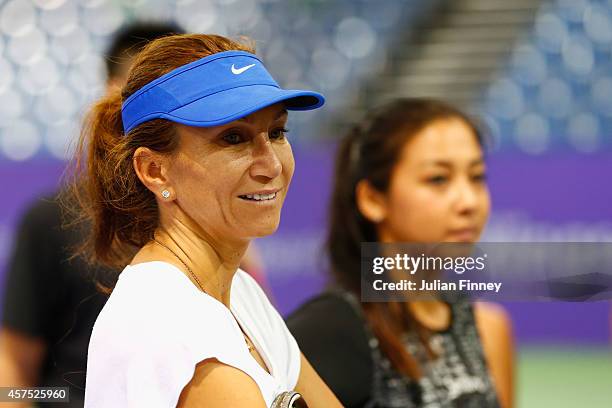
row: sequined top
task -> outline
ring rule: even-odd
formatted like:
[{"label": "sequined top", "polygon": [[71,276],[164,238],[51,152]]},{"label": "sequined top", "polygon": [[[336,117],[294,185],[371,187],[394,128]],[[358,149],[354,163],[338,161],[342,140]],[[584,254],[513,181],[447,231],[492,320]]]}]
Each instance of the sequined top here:
[{"label": "sequined top", "polygon": [[440,356],[434,360],[428,358],[424,347],[415,333],[406,333],[403,338],[404,346],[417,360],[423,372],[422,379],[414,381],[397,372],[380,348],[379,343],[367,323],[357,300],[347,292],[330,292],[322,295],[308,302],[288,318],[288,326],[296,338],[304,354],[346,407],[421,408],[492,408],[499,407],[496,393],[485,362],[471,303],[463,297],[448,303],[451,309],[451,323],[446,330],[434,333],[430,338],[430,347]]}]

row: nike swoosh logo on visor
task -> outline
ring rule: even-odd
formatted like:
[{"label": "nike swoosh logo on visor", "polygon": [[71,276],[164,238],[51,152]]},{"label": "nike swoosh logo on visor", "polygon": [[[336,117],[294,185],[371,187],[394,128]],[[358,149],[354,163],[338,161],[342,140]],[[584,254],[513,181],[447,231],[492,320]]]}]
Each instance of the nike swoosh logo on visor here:
[{"label": "nike swoosh logo on visor", "polygon": [[236,75],[242,74],[242,73],[251,68],[256,65],[254,64],[248,65],[244,67],[237,69],[235,68],[234,64],[232,64],[231,69],[232,73]]}]

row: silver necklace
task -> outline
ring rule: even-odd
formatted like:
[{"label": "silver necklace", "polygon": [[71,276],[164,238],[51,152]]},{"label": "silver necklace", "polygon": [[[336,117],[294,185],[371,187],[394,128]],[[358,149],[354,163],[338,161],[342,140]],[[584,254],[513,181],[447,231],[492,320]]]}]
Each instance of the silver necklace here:
[{"label": "silver necklace", "polygon": [[[183,265],[190,275],[194,280],[202,292],[206,293],[210,296],[206,290],[203,287],[197,276],[185,262],[170,248],[168,246],[153,238],[153,241],[167,250],[174,255],[175,258]],[[244,339],[248,348],[249,352],[253,352],[254,348],[250,341],[250,340],[240,325],[238,325],[240,329],[243,334]],[[231,312],[233,316],[233,311],[232,313],[230,309],[230,314]],[[234,315],[234,319],[236,319]]]},{"label": "silver necklace", "polygon": [[173,254],[176,258],[186,269],[190,275],[194,280],[197,284],[201,291],[207,294],[208,294],[195,274],[187,264],[170,248],[164,244],[154,238],[153,237],[153,241],[159,245],[166,249]]}]

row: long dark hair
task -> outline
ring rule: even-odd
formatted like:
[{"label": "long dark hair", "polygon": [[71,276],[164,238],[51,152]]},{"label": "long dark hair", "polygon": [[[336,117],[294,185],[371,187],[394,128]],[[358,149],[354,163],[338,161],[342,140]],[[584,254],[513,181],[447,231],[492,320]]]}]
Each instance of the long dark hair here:
[{"label": "long dark hair", "polygon": [[[359,181],[366,180],[378,191],[386,194],[390,184],[392,172],[399,160],[402,148],[409,139],[435,121],[456,118],[465,122],[473,131],[480,145],[483,146],[483,138],[475,122],[459,110],[441,101],[421,98],[407,98],[392,101],[379,108],[352,129],[339,145],[335,164],[335,179],[331,203],[329,227],[326,246],[330,257],[332,274],[339,285],[359,296],[360,290],[360,246],[362,242],[378,242],[375,225],[362,215],[357,206],[355,189]],[[414,379],[421,378],[421,370],[415,359],[408,353],[401,341],[402,334],[412,330],[419,336],[431,358],[436,356],[428,345],[429,332],[414,317],[404,302],[363,303],[365,314],[380,343],[381,348],[398,371]]]}]

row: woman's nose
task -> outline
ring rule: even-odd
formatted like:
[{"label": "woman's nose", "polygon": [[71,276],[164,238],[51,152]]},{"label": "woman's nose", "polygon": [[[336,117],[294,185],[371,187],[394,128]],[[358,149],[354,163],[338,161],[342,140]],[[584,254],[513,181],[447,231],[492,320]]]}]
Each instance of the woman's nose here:
[{"label": "woman's nose", "polygon": [[457,210],[461,213],[470,213],[474,212],[477,208],[479,203],[479,195],[475,188],[469,180],[464,180],[457,186],[456,197],[456,202]]},{"label": "woman's nose", "polygon": [[253,177],[265,177],[269,179],[272,179],[279,176],[282,172],[282,164],[279,158],[274,145],[265,134],[263,138],[262,135],[258,135],[257,139],[254,140],[253,155],[253,163],[250,170]]}]

